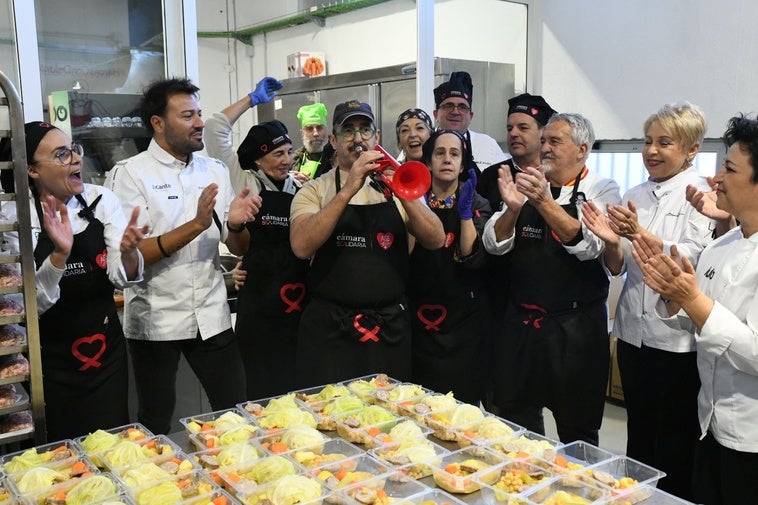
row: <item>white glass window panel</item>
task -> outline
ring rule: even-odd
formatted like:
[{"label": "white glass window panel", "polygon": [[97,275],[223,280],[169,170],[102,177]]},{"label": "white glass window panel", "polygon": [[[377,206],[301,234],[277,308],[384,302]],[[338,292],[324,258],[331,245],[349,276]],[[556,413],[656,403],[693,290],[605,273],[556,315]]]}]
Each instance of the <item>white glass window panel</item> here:
[{"label": "white glass window panel", "polygon": [[[642,160],[641,152],[592,152],[587,161],[588,168],[603,176],[614,180],[619,184],[622,195],[631,188],[638,185],[647,180],[648,174]],[[694,165],[699,174],[703,176],[713,176],[717,170],[718,156],[717,152],[699,152],[694,161]]]}]

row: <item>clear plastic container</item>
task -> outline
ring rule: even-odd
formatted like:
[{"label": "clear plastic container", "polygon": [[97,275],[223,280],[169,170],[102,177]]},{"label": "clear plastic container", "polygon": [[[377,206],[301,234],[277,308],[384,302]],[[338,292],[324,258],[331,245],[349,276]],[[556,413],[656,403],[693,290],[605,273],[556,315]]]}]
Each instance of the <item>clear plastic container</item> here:
[{"label": "clear plastic container", "polygon": [[[377,405],[369,405],[362,410],[341,414],[335,417],[337,434],[346,440],[352,443],[363,444],[367,443],[372,438],[380,433],[388,433],[402,418],[396,414],[384,408]],[[372,419],[384,419],[378,422],[373,422]]]},{"label": "clear plastic container", "polygon": [[20,494],[29,494],[38,493],[46,489],[39,487],[40,483],[45,480],[44,476],[41,480],[41,471],[51,475],[50,471],[56,472],[55,476],[56,480],[45,487],[52,487],[62,482],[66,482],[79,479],[90,475],[94,473],[100,473],[96,466],[85,456],[81,455],[73,458],[48,462],[47,464],[32,468],[22,473],[18,473],[8,476],[8,480],[13,482],[14,489]]},{"label": "clear plastic container", "polygon": [[694,503],[677,497],[663,491],[652,486],[644,485],[633,490],[629,493],[611,497],[607,502],[608,505],[632,505],[636,504],[643,505],[695,505]]},{"label": "clear plastic container", "polygon": [[[190,503],[196,503],[218,491],[218,487],[214,484],[210,478],[199,471],[151,483],[135,488],[130,491],[136,502],[141,504],[154,503],[167,503],[172,502],[177,504]],[[173,501],[167,498],[173,496]]]},{"label": "clear plastic container", "polygon": [[650,466],[625,456],[619,456],[612,459],[588,467],[573,474],[583,481],[609,491],[612,496],[620,496],[631,497],[635,490],[643,491],[637,494],[635,503],[645,498],[644,489],[657,487],[657,482],[667,474]]},{"label": "clear plastic container", "polygon": [[[560,447],[555,450],[555,456],[551,459],[542,460],[543,463],[547,463],[546,467],[555,473],[560,474],[566,474],[580,471],[589,466],[609,461],[617,456],[615,454],[583,441],[575,441]],[[535,464],[542,464],[538,459]]]},{"label": "clear plastic container", "polygon": [[408,478],[402,473],[391,472],[347,486],[332,493],[324,502],[337,505],[354,505],[358,503],[366,505],[381,504],[396,502],[406,503],[406,499],[420,494],[428,490],[427,486]]},{"label": "clear plastic container", "polygon": [[132,488],[139,487],[146,484],[151,481],[161,480],[167,478],[182,476],[201,469],[192,457],[182,452],[176,452],[176,453],[157,456],[146,462],[136,464],[112,470],[112,473],[118,477],[127,488]]},{"label": "clear plastic container", "polygon": [[82,455],[82,451],[73,440],[69,439],[58,441],[23,450],[4,455],[0,459],[4,473],[14,477],[16,481],[19,476],[34,467],[45,466],[54,463],[63,461],[72,460]]},{"label": "clear plastic container", "polygon": [[296,402],[306,408],[319,413],[323,408],[325,404],[338,397],[350,396],[354,396],[352,392],[345,386],[341,384],[328,384],[294,391]]},{"label": "clear plastic container", "polygon": [[385,464],[365,453],[354,457],[342,460],[338,462],[339,468],[335,473],[336,465],[332,464],[323,465],[313,469],[308,473],[315,476],[326,484],[327,487],[336,490],[344,488],[365,480],[371,479],[377,476],[390,472],[392,468]]},{"label": "clear plastic container", "polygon": [[397,413],[404,413],[409,407],[415,403],[414,400],[434,392],[417,384],[406,382],[395,384],[385,388],[374,390],[373,395],[374,399],[373,402]]},{"label": "clear plastic container", "polygon": [[403,408],[403,415],[410,417],[420,422],[425,422],[426,416],[435,412],[448,411],[458,406],[461,402],[455,399],[452,393],[445,394],[437,393],[431,393],[427,395],[419,397],[413,400],[411,405],[405,405]]},{"label": "clear plastic container", "polygon": [[402,503],[409,505],[465,505],[465,502],[442,490],[429,488],[419,493],[404,499]]},{"label": "clear plastic container", "polygon": [[57,485],[37,493],[26,495],[31,501],[40,505],[44,504],[46,499],[55,496],[63,498],[67,500],[72,499],[74,494],[81,494],[92,497],[93,495],[92,487],[97,488],[96,495],[99,499],[93,503],[99,503],[106,500],[117,499],[124,494],[125,490],[116,477],[108,473],[98,473],[80,479],[68,481]]},{"label": "clear plastic container", "polygon": [[223,447],[259,438],[265,431],[251,423],[248,422],[240,424],[220,433],[212,431],[190,434],[189,439],[197,451],[219,447]]},{"label": "clear plastic container", "polygon": [[154,436],[153,433],[140,423],[132,423],[130,424],[104,430],[99,430],[84,436],[78,437],[74,440],[76,444],[81,450],[85,454],[99,467],[103,469],[104,465],[97,457],[97,454],[115,445],[121,441],[128,440],[138,442]]},{"label": "clear plastic container", "polygon": [[182,418],[178,421],[183,425],[188,436],[197,433],[210,433],[217,434],[228,430],[240,424],[249,424],[249,418],[239,408],[235,408],[226,409]]},{"label": "clear plastic container", "polygon": [[312,447],[322,445],[331,438],[319,432],[315,428],[305,427],[293,427],[281,430],[276,430],[271,433],[256,438],[256,440],[266,452],[273,454],[280,454],[307,447]]},{"label": "clear plastic container", "polygon": [[442,457],[439,464],[431,467],[434,480],[438,487],[452,493],[468,494],[479,490],[482,483],[487,484],[494,483],[500,477],[499,463],[503,462],[503,457],[484,448],[475,446],[470,446],[452,452]]},{"label": "clear plastic container", "polygon": [[[100,461],[105,468],[114,473],[119,473],[125,469],[136,465],[151,462],[163,463],[167,460],[183,453],[177,444],[164,435],[158,435],[147,439],[136,441],[123,440],[107,450],[94,454],[93,459]],[[184,454],[185,459],[189,458]]]},{"label": "clear plastic container", "polygon": [[364,408],[369,405],[357,396],[353,395],[348,397],[338,397],[322,403],[318,406],[320,410],[309,409],[317,419],[317,429],[324,431],[332,431],[336,430],[336,418],[348,412],[353,412]]},{"label": "clear plastic container", "polygon": [[402,418],[388,431],[383,431],[380,429],[376,433],[373,429],[370,434],[367,430],[364,445],[369,449],[402,442],[406,438],[426,438],[433,430],[425,425],[408,418]]},{"label": "clear plastic container", "polygon": [[342,439],[334,438],[326,441],[321,445],[293,450],[286,454],[305,470],[317,468],[338,471],[340,467],[338,462],[361,455],[365,452],[356,446]]},{"label": "clear plastic container", "polygon": [[259,460],[247,462],[234,467],[220,468],[216,473],[223,480],[225,489],[237,495],[249,493],[260,486],[267,484],[287,475],[296,475],[302,473],[299,467],[290,459],[285,456],[276,455],[263,458]]},{"label": "clear plastic container", "polygon": [[557,449],[563,446],[560,442],[553,439],[527,430],[515,436],[493,441],[484,446],[495,452],[502,453],[507,459],[520,459],[539,458],[549,461],[553,460]]},{"label": "clear plastic container", "polygon": [[317,420],[313,412],[303,407],[297,402],[294,392],[286,395],[259,400],[245,402],[237,405],[255,424],[266,430],[283,429],[300,424],[304,424],[316,428],[317,424]]},{"label": "clear plastic container", "polygon": [[465,447],[469,445],[475,445],[484,446],[489,444],[494,441],[513,438],[518,436],[526,431],[523,427],[499,417],[486,414],[484,418],[460,425],[458,428],[459,436],[457,440],[459,447]]},{"label": "clear plastic container", "polygon": [[544,484],[531,489],[523,494],[530,504],[557,503],[581,503],[587,505],[600,505],[606,503],[609,496],[606,491],[578,480],[566,477],[557,477],[548,481]]},{"label": "clear plastic container", "polygon": [[304,475],[293,475],[284,477],[276,481],[255,488],[247,492],[238,494],[237,497],[243,504],[252,505],[264,504],[269,505],[290,505],[294,503],[301,505],[314,505],[321,504],[328,492],[321,481],[310,476]]},{"label": "clear plastic container", "polygon": [[375,401],[374,392],[379,389],[383,389],[400,382],[384,374],[372,374],[349,379],[339,383],[346,386],[364,401],[368,403]]},{"label": "clear plastic container", "polygon": [[[217,469],[231,467],[255,461],[266,457],[267,453],[253,440],[205,450],[192,453],[189,456],[193,459],[195,463],[207,473],[212,475]],[[221,484],[220,478],[217,484]]]},{"label": "clear plastic container", "polygon": [[405,441],[382,446],[369,451],[370,455],[386,463],[396,471],[404,474],[413,479],[421,479],[432,475],[431,465],[439,466],[442,457],[450,453],[448,449],[427,439],[409,439]]},{"label": "clear plastic container", "polygon": [[[495,466],[498,470],[497,479],[492,482],[479,481],[481,488],[481,496],[485,503],[506,503],[510,505],[526,505],[524,494],[535,487],[543,484],[554,478],[554,474],[551,472],[522,460],[523,461],[508,461]],[[475,477],[475,481],[479,478]]]},{"label": "clear plastic container", "polygon": [[433,435],[439,439],[446,441],[457,442],[463,438],[463,426],[485,418],[485,414],[479,407],[469,404],[459,402],[456,406],[450,409],[435,411],[423,416],[423,421],[427,426],[433,430]]}]

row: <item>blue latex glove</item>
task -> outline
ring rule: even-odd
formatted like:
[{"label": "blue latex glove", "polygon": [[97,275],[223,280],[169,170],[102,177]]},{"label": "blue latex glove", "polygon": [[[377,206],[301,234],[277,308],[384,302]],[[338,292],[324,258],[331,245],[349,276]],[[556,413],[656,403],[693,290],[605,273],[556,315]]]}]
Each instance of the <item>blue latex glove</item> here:
[{"label": "blue latex glove", "polygon": [[465,220],[471,220],[473,217],[473,204],[477,181],[477,170],[472,168],[468,170],[468,178],[461,189],[458,200],[458,210],[460,219]]},{"label": "blue latex glove", "polygon": [[278,80],[272,77],[265,77],[258,82],[254,91],[248,94],[251,100],[251,106],[255,106],[261,103],[266,103],[272,100],[276,96],[275,92],[283,87],[283,84]]}]

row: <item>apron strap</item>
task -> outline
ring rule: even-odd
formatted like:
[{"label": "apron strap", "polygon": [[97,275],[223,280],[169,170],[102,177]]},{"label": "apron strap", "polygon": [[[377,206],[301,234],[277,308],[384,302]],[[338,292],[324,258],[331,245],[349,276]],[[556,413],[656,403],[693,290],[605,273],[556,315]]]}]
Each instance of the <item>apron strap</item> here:
[{"label": "apron strap", "polygon": [[102,194],[98,195],[98,197],[93,201],[91,205],[88,205],[83,197],[78,193],[75,197],[79,203],[83,206],[83,209],[79,211],[78,216],[83,218],[90,222],[94,221],[94,211],[97,205],[102,198]]}]

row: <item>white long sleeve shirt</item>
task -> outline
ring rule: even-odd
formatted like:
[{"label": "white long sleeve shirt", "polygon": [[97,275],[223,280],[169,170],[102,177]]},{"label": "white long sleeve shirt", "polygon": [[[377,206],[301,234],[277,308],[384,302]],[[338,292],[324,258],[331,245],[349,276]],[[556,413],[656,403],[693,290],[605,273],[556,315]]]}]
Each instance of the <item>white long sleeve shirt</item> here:
[{"label": "white long sleeve shirt", "polygon": [[474,162],[477,166],[480,172],[484,171],[488,167],[506,158],[506,156],[500,147],[494,139],[488,135],[470,130],[468,131],[471,141],[471,149],[473,154]]},{"label": "white long sleeve shirt", "polygon": [[230,205],[234,197],[228,169],[221,161],[194,153],[187,164],[178,160],[164,150],[153,140],[146,151],[118,163],[109,174],[106,182],[121,200],[125,214],[129,215],[135,206],[141,207],[140,223],[149,225],[148,236],[155,237],[168,232],[191,220],[196,216],[199,197],[204,188],[213,182],[219,186],[214,209],[222,225],[220,231],[215,222],[183,248],[145,268],[144,281],[125,290],[124,334],[130,339],[164,341],[194,339],[199,331],[202,338],[206,339],[231,328],[231,319],[219,256],[219,242],[225,240],[227,235],[226,223]]},{"label": "white long sleeve shirt", "polygon": [[[702,437],[709,431],[721,445],[735,450],[754,453],[758,452],[758,352],[758,233],[744,238],[741,227],[736,227],[716,240],[702,252],[697,268],[697,281],[701,290],[716,303],[701,330],[696,335],[697,359],[701,388],[698,397],[698,411]],[[694,325],[683,311],[666,321],[673,326],[688,328],[694,331]],[[665,309],[658,304],[658,314],[665,314]]]},{"label": "white long sleeve shirt", "polygon": [[[665,253],[669,253],[671,245],[676,245],[679,254],[688,258],[695,266],[703,249],[712,241],[713,221],[696,211],[685,199],[686,185],[691,184],[705,191],[710,190],[705,179],[698,175],[693,168],[663,182],[648,181],[629,190],[625,195],[622,202],[625,207],[630,200],[636,206],[639,224],[646,229],[663,240]],[[644,284],[642,272],[632,257],[633,246],[629,240],[622,239],[624,262],[619,276],[626,273],[626,280],[620,295],[614,322],[613,333],[621,340],[637,347],[642,345],[671,352],[690,352],[695,350],[694,334],[688,331],[672,329],[660,320],[655,311],[655,306],[659,298],[655,292]]]},{"label": "white long sleeve shirt", "polygon": [[[593,201],[599,208],[604,209],[607,203],[617,204],[621,201],[619,186],[615,181],[600,176],[590,171],[579,183],[579,191],[583,193],[588,201]],[[590,231],[585,225],[581,225],[582,239],[575,245],[563,245],[565,250],[582,261],[590,260],[598,258],[604,250],[604,242]],[[515,246],[515,233],[502,241],[497,241],[495,230],[495,223],[504,213],[509,211],[506,205],[504,208],[492,216],[485,225],[484,233],[482,238],[485,248],[490,254],[499,255],[508,254]],[[573,186],[562,186],[560,195],[554,200],[560,205],[565,205],[570,202],[573,191]],[[577,202],[578,218],[581,223],[582,210],[581,202]]]},{"label": "white long sleeve shirt", "polygon": [[[132,281],[128,281],[121,259],[120,242],[128,222],[123,213],[119,200],[110,190],[98,185],[84,184],[83,198],[89,204],[93,203],[98,196],[103,195],[94,210],[94,217],[104,224],[104,236],[107,252],[107,273],[110,281],[116,288],[123,289],[143,280],[142,279],[144,265],[142,255],[139,254],[138,276]],[[60,299],[60,290],[59,283],[66,271],[53,266],[48,256],[36,271],[35,279],[38,314],[43,314]],[[67,203],[68,214],[74,235],[83,232],[90,223],[78,215],[84,206],[73,196]],[[18,234],[14,232],[5,232],[0,242],[0,249],[7,254],[19,254]],[[31,216],[32,246],[36,247],[41,230],[41,226],[31,193],[29,197]],[[16,202],[6,202],[2,208],[3,214],[12,221],[16,220]]]}]

